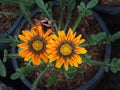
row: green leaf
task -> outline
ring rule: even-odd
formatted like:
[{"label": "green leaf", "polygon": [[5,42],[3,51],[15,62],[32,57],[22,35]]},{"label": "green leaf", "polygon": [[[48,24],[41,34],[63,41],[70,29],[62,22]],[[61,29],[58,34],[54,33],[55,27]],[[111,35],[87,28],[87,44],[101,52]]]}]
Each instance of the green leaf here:
[{"label": "green leaf", "polygon": [[101,40],[105,39],[106,35],[106,33],[105,32],[101,32],[97,34],[96,35],[96,39],[97,41],[101,41]]},{"label": "green leaf", "polygon": [[0,60],[0,76],[2,77],[6,77],[6,68],[1,59]]},{"label": "green leaf", "polygon": [[89,16],[93,14],[91,10],[86,10],[85,13],[86,16]]},{"label": "green leaf", "polygon": [[0,11],[0,14],[9,15],[14,16],[15,17],[19,15],[19,13],[9,12],[4,12]]},{"label": "green leaf", "polygon": [[118,39],[120,39],[120,31],[112,35],[112,41],[114,41]]},{"label": "green leaf", "polygon": [[58,74],[53,74],[55,75],[52,75],[49,81],[46,85],[46,87],[49,87],[55,85],[57,82],[57,78],[58,80],[57,75]]},{"label": "green leaf", "polygon": [[4,49],[4,53],[3,62],[5,63],[7,60],[7,56],[8,52],[7,49]]},{"label": "green leaf", "polygon": [[74,78],[74,73],[70,73],[66,72],[67,73],[64,73],[67,78]]},{"label": "green leaf", "polygon": [[69,69],[67,73],[73,73],[77,71],[77,68],[73,67],[69,67]]},{"label": "green leaf", "polygon": [[[22,3],[20,3],[20,8],[25,17],[28,21],[31,26],[33,23],[30,17],[28,12],[29,10],[29,9],[25,7],[26,6]],[[41,1],[42,0],[40,0],[40,1]]]},{"label": "green leaf", "polygon": [[15,80],[21,77],[21,73],[17,72],[16,72],[12,74],[10,78],[13,80]]},{"label": "green leaf", "polygon": [[85,9],[86,7],[84,2],[82,2],[80,3],[80,7],[81,7]]},{"label": "green leaf", "polygon": [[77,72],[80,73],[84,73],[86,71],[82,68],[77,68]]},{"label": "green leaf", "polygon": [[94,7],[98,4],[98,0],[92,0],[89,2],[88,3],[86,7],[88,9],[90,9]]}]

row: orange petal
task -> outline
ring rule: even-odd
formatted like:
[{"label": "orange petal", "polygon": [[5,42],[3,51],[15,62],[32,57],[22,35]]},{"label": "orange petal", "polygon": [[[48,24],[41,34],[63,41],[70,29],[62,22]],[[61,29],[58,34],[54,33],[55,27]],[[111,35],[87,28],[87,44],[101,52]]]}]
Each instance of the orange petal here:
[{"label": "orange petal", "polygon": [[79,54],[86,54],[87,52],[87,50],[85,48],[81,47],[76,47],[75,50],[76,53]]},{"label": "orange petal", "polygon": [[59,58],[56,63],[55,67],[60,68],[61,68],[62,64],[63,66],[64,60],[61,58]]},{"label": "orange petal", "polygon": [[21,57],[25,57],[27,53],[28,54],[30,51],[28,49],[24,49],[18,52],[18,53]]},{"label": "orange petal", "polygon": [[74,66],[73,65],[74,61],[73,63],[72,59],[68,59],[70,66]]},{"label": "orange petal", "polygon": [[38,25],[38,28],[39,34],[42,38],[44,34],[44,32],[41,25]]},{"label": "orange petal", "polygon": [[61,39],[61,41],[66,40],[66,36],[64,31],[63,30],[58,32],[59,36]]},{"label": "orange petal", "polygon": [[40,63],[40,56],[38,55],[34,55],[33,58],[32,62],[34,66],[35,65],[39,65]]},{"label": "orange petal", "polygon": [[72,41],[74,36],[73,37],[73,32],[71,28],[69,28],[69,30],[67,34],[67,40],[68,40]]},{"label": "orange petal", "polygon": [[82,43],[85,42],[85,39],[81,39],[79,42],[80,45]]},{"label": "orange petal", "polygon": [[44,38],[48,37],[51,32],[49,29],[45,34],[44,36],[46,37]]},{"label": "orange petal", "polygon": [[75,58],[78,64],[81,64],[82,62],[82,58],[78,55],[74,55]]},{"label": "orange petal", "polygon": [[24,34],[26,38],[27,37],[29,40],[32,39],[33,35],[29,32],[31,31],[25,30],[23,30],[22,32],[23,36]]},{"label": "orange petal", "polygon": [[32,29],[32,33],[34,37],[35,36],[38,35],[38,31],[36,29]]},{"label": "orange petal", "polygon": [[48,57],[43,54],[40,54],[40,56],[45,63],[49,62],[48,61]]},{"label": "orange petal", "polygon": [[28,42],[29,39],[24,36],[20,34],[18,36],[20,40],[25,41],[23,42]]},{"label": "orange petal", "polygon": [[50,55],[49,58],[50,63],[51,63],[57,59],[58,59],[58,55],[55,53],[54,53]]},{"label": "orange petal", "polygon": [[55,41],[56,40],[59,38],[54,34],[53,33],[52,37]]},{"label": "orange petal", "polygon": [[24,59],[24,61],[28,61],[29,59],[33,57],[33,53],[31,52],[30,52],[27,54],[26,55]]},{"label": "orange petal", "polygon": [[81,34],[74,39],[73,40],[74,44],[77,45],[78,45],[82,36]]},{"label": "orange petal", "polygon": [[68,60],[64,60],[64,66],[66,71],[68,71]]},{"label": "orange petal", "polygon": [[19,48],[28,49],[28,44],[26,43],[22,43],[17,45]]}]

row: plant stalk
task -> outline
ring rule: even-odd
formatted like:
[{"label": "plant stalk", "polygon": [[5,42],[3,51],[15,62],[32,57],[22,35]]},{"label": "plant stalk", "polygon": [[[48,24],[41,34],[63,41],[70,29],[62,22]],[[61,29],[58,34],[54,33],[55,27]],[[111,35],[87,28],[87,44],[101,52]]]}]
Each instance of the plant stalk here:
[{"label": "plant stalk", "polygon": [[82,11],[81,15],[80,13],[75,23],[73,28],[73,32],[74,32],[82,19],[84,15],[85,11],[86,10]]},{"label": "plant stalk", "polygon": [[36,90],[37,85],[39,81],[39,80],[48,68],[47,66],[39,75],[35,80],[33,84],[31,89],[29,90]]}]

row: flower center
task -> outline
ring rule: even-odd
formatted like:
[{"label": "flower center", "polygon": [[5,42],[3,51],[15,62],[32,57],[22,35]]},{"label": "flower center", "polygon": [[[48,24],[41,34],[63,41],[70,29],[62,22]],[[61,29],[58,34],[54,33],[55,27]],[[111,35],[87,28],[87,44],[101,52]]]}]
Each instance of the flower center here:
[{"label": "flower center", "polygon": [[65,56],[67,56],[71,54],[72,53],[72,49],[71,45],[67,44],[62,44],[64,45],[61,45],[60,49],[60,53]]},{"label": "flower center", "polygon": [[43,42],[39,40],[35,40],[34,42],[33,40],[32,46],[35,51],[39,51],[42,50],[43,46]]}]

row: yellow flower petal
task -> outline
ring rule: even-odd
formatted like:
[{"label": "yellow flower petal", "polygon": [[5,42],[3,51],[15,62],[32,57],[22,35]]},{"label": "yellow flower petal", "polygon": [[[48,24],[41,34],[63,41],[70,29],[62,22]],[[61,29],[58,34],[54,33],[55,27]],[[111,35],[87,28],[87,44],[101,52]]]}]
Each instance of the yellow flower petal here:
[{"label": "yellow flower petal", "polygon": [[22,33],[25,37],[29,39],[29,40],[32,39],[33,35],[29,32],[31,31],[25,30],[23,30]]},{"label": "yellow flower petal", "polygon": [[68,60],[64,60],[64,66],[66,71],[68,71]]},{"label": "yellow flower petal", "polygon": [[87,50],[85,48],[81,47],[76,47],[75,52],[78,54],[86,54],[87,52]]},{"label": "yellow flower petal", "polygon": [[49,36],[51,32],[49,29],[45,34],[45,36],[44,34],[45,38]]},{"label": "yellow flower petal", "polygon": [[75,55],[74,56],[78,64],[81,64],[82,62],[82,58],[78,55],[77,54]]},{"label": "yellow flower petal", "polygon": [[41,25],[38,25],[38,28],[39,34],[42,38],[44,34],[44,32]]},{"label": "yellow flower petal", "polygon": [[68,40],[72,41],[74,36],[73,35],[72,29],[70,27],[69,30],[67,34],[67,40]]},{"label": "yellow flower petal", "polygon": [[75,45],[78,45],[80,41],[81,36],[82,37],[81,33],[80,35],[76,37],[73,41]]},{"label": "yellow flower petal", "polygon": [[30,52],[27,54],[26,55],[24,59],[24,61],[28,61],[29,59],[33,57],[33,53],[31,52]]},{"label": "yellow flower petal", "polygon": [[18,37],[19,39],[25,42],[28,42],[28,39],[24,36],[19,34]]},{"label": "yellow flower petal", "polygon": [[40,55],[42,59],[46,64],[48,61],[48,57],[43,54]]},{"label": "yellow flower petal", "polygon": [[58,59],[58,55],[55,53],[54,53],[49,56],[50,61],[49,59],[50,63],[51,63],[57,59]]},{"label": "yellow flower petal", "polygon": [[17,45],[19,48],[28,49],[28,44],[24,43],[19,44]]},{"label": "yellow flower petal", "polygon": [[61,68],[62,64],[63,66],[64,60],[61,58],[59,58],[56,63],[55,67],[60,68]]},{"label": "yellow flower petal", "polygon": [[21,57],[25,57],[27,53],[28,55],[29,51],[28,49],[24,49],[18,52],[18,53]]},{"label": "yellow flower petal", "polygon": [[40,56],[38,55],[34,55],[33,58],[32,62],[34,66],[35,65],[39,65],[40,63]]}]

